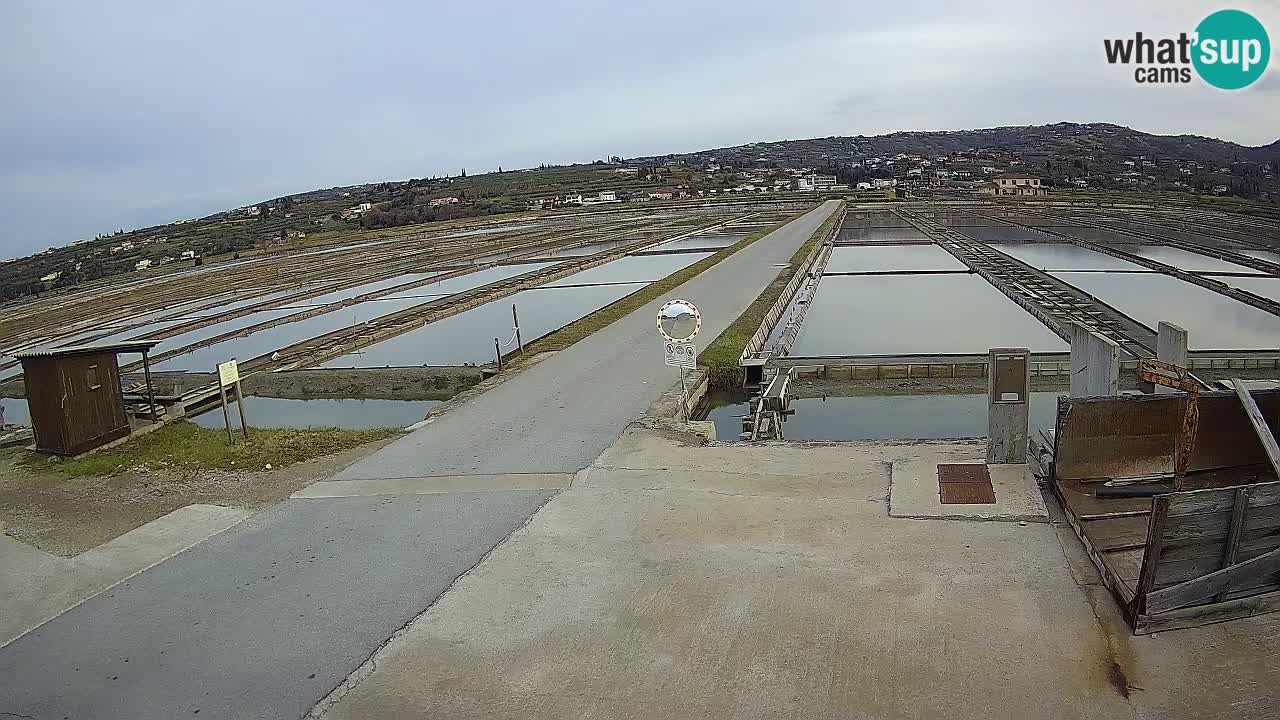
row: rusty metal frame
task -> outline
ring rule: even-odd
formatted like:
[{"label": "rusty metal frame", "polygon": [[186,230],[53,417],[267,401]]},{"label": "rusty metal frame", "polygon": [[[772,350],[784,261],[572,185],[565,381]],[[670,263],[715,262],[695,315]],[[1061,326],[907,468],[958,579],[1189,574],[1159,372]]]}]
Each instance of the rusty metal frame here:
[{"label": "rusty metal frame", "polygon": [[1139,358],[1137,368],[1137,376],[1142,381],[1178,390],[1185,393],[1183,418],[1175,446],[1175,461],[1173,487],[1175,491],[1182,491],[1197,437],[1199,420],[1199,400],[1202,384],[1188,369],[1169,362],[1147,358]]}]

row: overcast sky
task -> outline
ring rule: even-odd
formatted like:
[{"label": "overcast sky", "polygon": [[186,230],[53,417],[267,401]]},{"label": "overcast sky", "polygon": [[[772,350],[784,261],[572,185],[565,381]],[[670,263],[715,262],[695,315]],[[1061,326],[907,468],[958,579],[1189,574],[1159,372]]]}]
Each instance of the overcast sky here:
[{"label": "overcast sky", "polygon": [[[1202,85],[1138,86],[1130,71],[1104,63],[1102,38],[1188,32],[1216,6],[1190,2],[1016,2],[786,3],[743,0],[722,3],[398,2],[100,2],[5,0],[0,6],[0,257],[21,255],[102,232],[166,222],[318,187],[555,163],[702,149],[762,140],[882,133],[903,129],[955,129],[1068,121],[1121,123],[1149,132],[1203,134],[1251,145],[1268,144],[1280,137],[1280,62],[1250,89],[1228,93]],[[1232,2],[1260,18],[1280,44],[1280,9],[1275,2]]]}]

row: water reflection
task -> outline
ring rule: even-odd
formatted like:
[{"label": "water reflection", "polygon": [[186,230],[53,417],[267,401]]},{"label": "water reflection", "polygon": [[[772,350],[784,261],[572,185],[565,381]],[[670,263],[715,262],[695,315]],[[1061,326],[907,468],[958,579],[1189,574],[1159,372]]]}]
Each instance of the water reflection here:
[{"label": "water reflection", "polygon": [[1280,346],[1280,317],[1236,301],[1207,289],[1167,275],[1152,273],[1109,273],[1099,274],[1062,272],[1051,275],[1081,289],[1153,329],[1162,321],[1171,322],[1188,330],[1190,349],[1274,349]]},{"label": "water reflection", "polygon": [[823,278],[798,337],[792,354],[803,356],[924,353],[986,353],[991,347],[1026,347],[1035,352],[1066,352],[1067,344],[981,278],[968,274],[945,275],[833,276]]},{"label": "water reflection", "polygon": [[1128,261],[1068,243],[990,243],[991,248],[1009,255],[1033,267],[1043,270],[1062,270],[1085,271],[1114,270],[1147,271],[1144,267]]},{"label": "water reflection", "polygon": [[[784,432],[787,440],[804,441],[895,440],[985,437],[987,433],[987,394],[944,395],[916,395],[801,398],[792,400],[791,406],[796,412],[785,421]],[[718,439],[725,441],[737,439],[741,431],[741,416],[749,411],[746,396],[738,394],[716,394],[710,399],[713,407],[706,418],[714,422]],[[1059,392],[1032,392],[1030,400],[1029,421],[1032,431],[1053,428]]]},{"label": "water reflection", "polygon": [[833,247],[825,272],[909,271],[966,270],[966,266],[941,247],[931,245],[906,245]]}]

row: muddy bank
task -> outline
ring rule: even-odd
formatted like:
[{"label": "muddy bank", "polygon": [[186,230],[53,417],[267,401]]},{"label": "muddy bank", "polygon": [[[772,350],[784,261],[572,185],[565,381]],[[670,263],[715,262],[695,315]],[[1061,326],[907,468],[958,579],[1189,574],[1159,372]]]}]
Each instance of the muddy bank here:
[{"label": "muddy bank", "polygon": [[[427,368],[315,369],[253,374],[244,380],[243,391],[252,396],[305,400],[320,399],[446,400],[481,382],[481,369],[473,367],[431,367]],[[153,373],[153,382],[157,396],[166,397],[213,384],[216,380],[212,373]],[[127,382],[143,382],[141,373],[127,376]]]}]

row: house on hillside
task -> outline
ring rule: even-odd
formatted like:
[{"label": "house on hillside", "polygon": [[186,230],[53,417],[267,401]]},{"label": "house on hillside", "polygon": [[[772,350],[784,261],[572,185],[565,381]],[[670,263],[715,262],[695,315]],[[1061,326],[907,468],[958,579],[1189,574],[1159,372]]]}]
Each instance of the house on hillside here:
[{"label": "house on hillside", "polygon": [[437,198],[429,200],[428,205],[430,207],[437,207],[460,204],[462,202],[461,198],[454,196],[449,196],[447,197]]},{"label": "house on hillside", "polygon": [[135,270],[144,270],[150,268],[152,264],[152,260],[148,259],[143,259],[135,263]]},{"label": "house on hillside", "polygon": [[994,178],[997,192],[993,194],[1004,196],[1042,196],[1047,194],[1046,190],[1041,184],[1041,179],[1036,176],[1025,174],[1006,174]]}]

